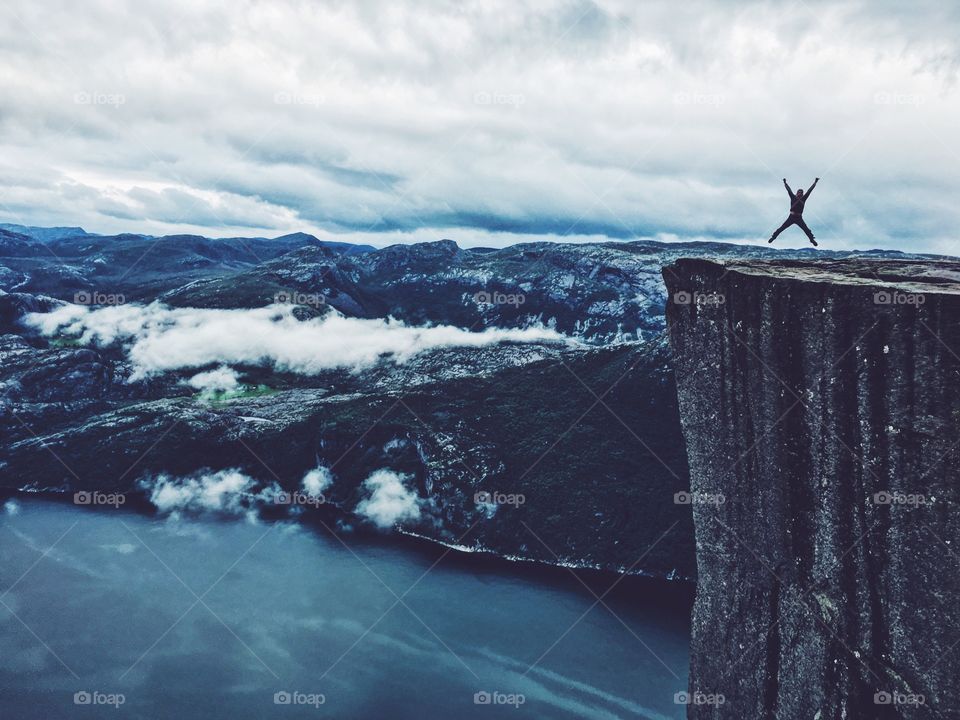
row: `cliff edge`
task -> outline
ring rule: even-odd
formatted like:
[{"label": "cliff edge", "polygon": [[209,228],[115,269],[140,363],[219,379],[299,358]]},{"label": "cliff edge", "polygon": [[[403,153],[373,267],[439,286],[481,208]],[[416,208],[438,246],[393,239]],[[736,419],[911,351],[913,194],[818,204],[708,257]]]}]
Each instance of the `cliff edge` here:
[{"label": "cliff edge", "polygon": [[668,288],[667,323],[674,352],[680,411],[690,464],[699,579],[693,621],[689,718],[867,719],[960,717],[960,527],[956,510],[960,456],[960,263],[862,260],[722,262],[682,258],[662,271]]}]

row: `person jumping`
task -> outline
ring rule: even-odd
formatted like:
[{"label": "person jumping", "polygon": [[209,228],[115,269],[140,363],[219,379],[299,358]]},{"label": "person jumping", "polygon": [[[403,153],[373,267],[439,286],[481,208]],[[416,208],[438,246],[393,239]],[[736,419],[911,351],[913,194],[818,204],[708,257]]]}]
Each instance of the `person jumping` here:
[{"label": "person jumping", "polygon": [[795,224],[801,228],[815,247],[818,245],[812,232],[803,219],[802,215],[805,203],[816,186],[820,178],[816,178],[814,182],[806,192],[801,188],[794,193],[784,177],[783,183],[791,199],[791,205],[790,212],[787,219],[773,234],[767,242],[772,244],[776,238],[788,227]]}]

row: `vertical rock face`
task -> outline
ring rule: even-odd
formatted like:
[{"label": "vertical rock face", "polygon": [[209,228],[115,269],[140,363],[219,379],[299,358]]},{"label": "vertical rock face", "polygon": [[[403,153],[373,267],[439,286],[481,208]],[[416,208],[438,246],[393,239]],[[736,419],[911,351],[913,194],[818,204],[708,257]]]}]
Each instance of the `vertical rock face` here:
[{"label": "vertical rock face", "polygon": [[957,510],[960,444],[960,264],[931,262],[803,261],[725,263],[688,259],[663,269],[669,292],[667,321],[675,356],[680,409],[690,464],[699,578],[693,625],[689,718],[855,719],[960,717],[960,529]]}]

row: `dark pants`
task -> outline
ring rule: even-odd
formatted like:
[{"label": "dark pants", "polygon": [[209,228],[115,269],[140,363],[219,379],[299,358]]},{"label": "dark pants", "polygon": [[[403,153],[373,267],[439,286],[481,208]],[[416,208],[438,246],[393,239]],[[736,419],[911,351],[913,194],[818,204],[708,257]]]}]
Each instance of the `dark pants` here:
[{"label": "dark pants", "polygon": [[790,213],[787,219],[772,235],[771,240],[775,239],[787,228],[795,224],[800,227],[812,242],[814,239],[814,235],[803,219],[801,214]]}]

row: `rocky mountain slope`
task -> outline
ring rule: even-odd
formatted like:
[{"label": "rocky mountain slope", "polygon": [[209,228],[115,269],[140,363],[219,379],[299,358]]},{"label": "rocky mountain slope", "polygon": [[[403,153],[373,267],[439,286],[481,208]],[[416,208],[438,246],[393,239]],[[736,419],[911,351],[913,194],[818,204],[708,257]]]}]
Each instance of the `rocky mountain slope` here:
[{"label": "rocky mountain slope", "polygon": [[[79,490],[149,494],[137,482],[164,474],[182,477],[237,468],[263,487],[274,483],[291,492],[301,490],[301,479],[315,467],[329,471],[334,482],[324,493],[327,505],[316,510],[329,520],[355,525],[349,514],[364,499],[364,480],[383,468],[404,477],[420,500],[420,517],[400,523],[404,531],[463,547],[538,560],[683,577],[694,575],[690,508],[668,502],[688,484],[671,372],[662,343],[565,352],[549,346],[500,345],[485,352],[453,349],[427,353],[406,364],[384,364],[362,376],[336,370],[306,379],[251,367],[244,370],[245,383],[268,391],[215,400],[180,384],[189,372],[127,384],[129,368],[119,347],[53,347],[39,338],[0,337],[5,404],[0,421],[5,442],[0,451],[0,484],[25,491],[73,492]],[[666,532],[670,537],[644,554]]]},{"label": "rocky mountain slope", "polygon": [[[389,526],[446,543],[525,558],[687,578],[695,576],[690,505],[673,497],[689,487],[669,351],[662,338],[666,290],[660,275],[662,265],[692,252],[723,258],[810,256],[810,251],[790,252],[720,244],[604,243],[582,245],[538,243],[499,249],[462,249],[451,241],[373,248],[321,242],[309,235],[216,240],[194,236],[98,236],[67,228],[13,227],[0,232],[0,488],[29,491],[112,490],[149,498],[159,476],[177,478],[181,488],[235,469],[250,481],[241,494],[246,507],[271,485],[296,492],[312,471],[329,474],[325,507],[302,509],[358,531],[371,525],[357,508],[369,507],[371,478],[388,469],[405,515]],[[220,331],[208,313],[269,308],[293,308],[290,345],[317,340],[318,323],[333,318],[364,321],[311,353],[299,351],[300,363],[374,342],[397,323],[450,335],[495,329],[550,328],[569,342],[519,341],[432,346],[401,359],[388,355],[360,368],[325,366],[296,369],[275,360],[295,353],[258,314]],[[42,319],[66,308],[114,328],[137,326],[125,336],[90,336],[64,327],[41,331]],[[202,322],[209,332],[193,345],[152,338],[152,371],[133,357],[133,345],[182,321],[182,333]],[[170,366],[172,355],[196,357],[196,344],[240,354],[227,361],[212,352]],[[218,390],[196,385],[199,376],[234,383]]]},{"label": "rocky mountain slope", "polygon": [[[22,289],[0,294],[0,486],[20,491],[68,494],[82,489],[124,493],[147,500],[159,476],[184,481],[236,469],[254,482],[244,493],[244,507],[257,502],[256,494],[271,485],[298,492],[306,474],[321,467],[332,479],[322,507],[303,509],[346,531],[370,528],[368,520],[354,511],[370,496],[366,480],[387,468],[415,492],[418,514],[394,524],[400,530],[471,550],[486,550],[511,557],[683,578],[695,575],[690,507],[671,501],[688,483],[669,358],[664,341],[571,345],[531,342],[431,349],[401,363],[387,359],[359,372],[339,367],[306,374],[250,363],[235,364],[241,390],[212,396],[187,384],[192,376],[215,368],[215,363],[136,378],[127,341],[101,342],[69,333],[43,334],[23,320],[71,305],[73,291],[124,291],[101,282],[97,260],[104,247],[114,253],[110,277],[119,277],[117,239],[85,238],[83,247],[94,253],[70,269],[52,258],[32,259],[47,278],[75,274],[76,284],[51,286],[60,299]],[[444,322],[470,330],[537,324],[483,309],[470,294],[491,285],[489,267],[476,277],[456,265],[483,264],[484,253],[467,253],[448,243],[378,250],[370,261],[326,247],[308,246],[226,276],[223,262],[193,269],[155,264],[135,301],[126,298],[106,307],[126,311],[153,300],[184,308],[259,307],[274,303],[277,293],[323,295],[324,303],[296,305],[303,322],[330,315],[376,318],[394,314],[411,324]],[[582,299],[553,292],[565,318],[585,312]],[[7,268],[20,267],[16,257],[1,259]],[[523,256],[508,261],[524,270]],[[228,245],[220,254],[235,260]],[[540,303],[550,294],[537,288]],[[548,265],[544,278],[559,271]]]},{"label": "rocky mountain slope", "polygon": [[[786,250],[715,243],[663,243],[642,241],[580,244],[544,243],[521,244],[501,249],[461,249],[452,240],[393,246],[373,252],[347,256],[326,254],[315,248],[306,248],[230,276],[198,282],[165,294],[162,300],[173,305],[204,307],[248,307],[265,301],[284,288],[323,295],[331,306],[352,317],[394,317],[413,323],[445,323],[467,328],[498,327],[522,327],[539,322],[594,344],[652,339],[664,331],[665,290],[661,277],[661,267],[687,255],[723,258],[761,258],[810,257],[813,250]],[[852,253],[824,253],[823,257],[846,257]],[[883,256],[889,253],[874,251],[870,255]]]},{"label": "rocky mountain slope", "polygon": [[960,473],[960,263],[851,260],[833,262],[680,260],[663,270],[669,292],[682,300],[666,306],[675,363],[681,415],[690,461],[699,580],[694,615],[690,718],[815,718],[819,719],[952,718],[960,716],[960,612],[958,484]]},{"label": "rocky mountain slope", "polygon": [[[256,307],[271,304],[278,292],[303,292],[351,317],[394,317],[413,323],[443,323],[465,328],[524,327],[538,321],[597,345],[626,340],[650,340],[664,331],[665,289],[660,275],[662,266],[686,256],[725,258],[788,258],[813,256],[814,249],[788,250],[717,243],[663,243],[647,241],[576,244],[528,243],[500,249],[460,248],[451,240],[388,247],[374,251],[371,247],[321,241],[302,232],[273,239],[257,238],[212,239],[184,234],[159,238],[139,235],[98,236],[87,234],[69,236],[13,225],[21,232],[0,231],[0,291],[46,295],[73,302],[79,293],[85,296],[120,295],[127,301],[148,302],[155,299],[180,307]],[[867,257],[911,257],[887,251],[871,251]],[[856,254],[821,252],[816,257],[841,258]]]}]

